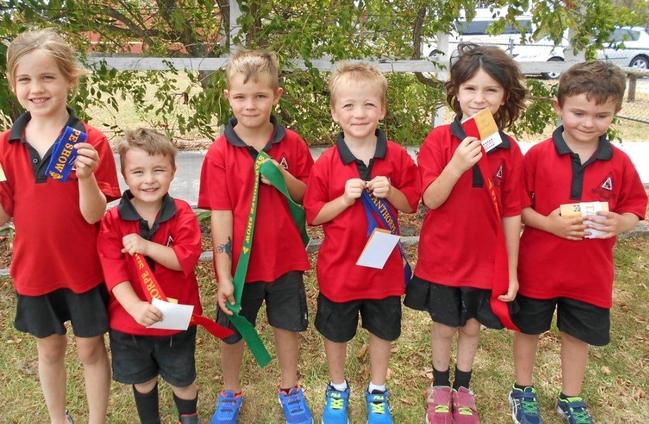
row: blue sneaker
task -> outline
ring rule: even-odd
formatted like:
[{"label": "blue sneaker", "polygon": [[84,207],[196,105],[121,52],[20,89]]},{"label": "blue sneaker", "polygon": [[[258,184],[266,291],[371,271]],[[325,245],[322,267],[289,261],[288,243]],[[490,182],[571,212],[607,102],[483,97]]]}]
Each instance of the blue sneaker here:
[{"label": "blue sneaker", "polygon": [[389,394],[387,390],[384,392],[378,392],[374,391],[370,393],[366,391],[365,395],[367,406],[367,424],[393,424],[389,403]]},{"label": "blue sneaker", "polygon": [[349,386],[343,391],[339,391],[329,384],[326,391],[326,401],[321,420],[321,424],[349,424],[348,409],[350,390]]},{"label": "blue sneaker", "polygon": [[557,412],[564,420],[568,424],[595,424],[582,398],[580,397],[569,397],[565,399],[558,398],[557,408]]},{"label": "blue sneaker", "polygon": [[515,424],[542,424],[540,413],[539,406],[534,387],[528,386],[524,390],[514,387],[512,389],[509,395],[509,401],[512,411],[512,418]]},{"label": "blue sneaker", "polygon": [[211,419],[211,424],[236,424],[243,400],[243,396],[235,394],[235,392],[228,390],[224,390],[219,393],[216,406],[215,411]]},{"label": "blue sneaker", "polygon": [[285,391],[280,390],[278,395],[279,401],[282,407],[286,422],[286,424],[313,424],[313,417],[305,399],[302,387],[298,386],[290,389],[288,395]]}]

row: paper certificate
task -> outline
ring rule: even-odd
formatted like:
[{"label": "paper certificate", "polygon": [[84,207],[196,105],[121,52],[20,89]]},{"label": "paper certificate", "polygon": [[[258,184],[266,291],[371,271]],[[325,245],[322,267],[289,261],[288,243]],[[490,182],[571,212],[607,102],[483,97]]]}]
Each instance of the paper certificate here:
[{"label": "paper certificate", "polygon": [[[560,206],[560,212],[561,216],[571,217],[580,216],[584,218],[589,216],[597,215],[597,212],[602,211],[607,211],[609,210],[607,202],[582,202],[580,203],[564,204]],[[590,235],[584,238],[597,238],[607,233],[605,232],[593,229],[588,229]]]},{"label": "paper certificate", "polygon": [[400,239],[400,235],[395,235],[383,229],[375,228],[367,242],[363,251],[357,261],[356,265],[378,269],[382,269]]},{"label": "paper certificate", "polygon": [[155,323],[147,328],[151,328],[173,330],[187,330],[191,319],[194,307],[193,305],[176,304],[168,302],[155,298],[152,301],[152,305],[159,309],[163,315],[163,319]]},{"label": "paper certificate", "polygon": [[1,163],[0,166],[0,182],[2,182],[7,181],[6,176],[3,169]]},{"label": "paper certificate", "polygon": [[489,109],[486,108],[461,122],[467,136],[473,136],[479,139],[486,152],[488,152],[503,142],[496,123]]}]

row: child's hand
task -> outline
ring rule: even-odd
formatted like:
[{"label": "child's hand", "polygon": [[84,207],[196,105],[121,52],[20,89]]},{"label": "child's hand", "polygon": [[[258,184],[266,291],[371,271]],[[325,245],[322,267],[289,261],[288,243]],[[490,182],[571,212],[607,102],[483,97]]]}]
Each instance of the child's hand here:
[{"label": "child's hand", "polygon": [[[266,160],[272,162],[281,172],[283,169],[275,159],[270,158],[270,159]],[[271,185],[271,182],[263,175],[261,175],[261,182],[267,185]]]},{"label": "child's hand", "polygon": [[148,256],[147,251],[148,246],[150,242],[143,238],[139,234],[133,233],[125,235],[122,239],[123,246],[122,253],[127,253],[130,255],[137,253]]},{"label": "child's hand", "polygon": [[460,174],[464,173],[479,161],[482,156],[482,149],[480,140],[474,137],[466,137],[459,145],[448,164]]},{"label": "child's hand", "polygon": [[84,179],[90,177],[99,164],[99,157],[98,153],[92,145],[88,143],[78,143],[73,146],[77,151],[77,156],[75,160],[74,167],[76,174],[79,179]]},{"label": "child's hand", "polygon": [[235,303],[233,283],[231,279],[223,279],[218,282],[217,298],[217,302],[220,309],[227,315],[233,315],[233,312],[228,309],[226,305],[226,301],[232,305]]},{"label": "child's hand", "polygon": [[155,323],[162,320],[163,316],[160,310],[151,304],[147,302],[143,301],[139,301],[132,304],[127,311],[133,318],[137,322],[145,327],[149,327]]},{"label": "child's hand", "polygon": [[365,188],[366,182],[359,178],[353,178],[346,181],[345,188],[343,195],[343,201],[347,206],[351,206],[355,201],[357,199],[361,197],[362,192]]},{"label": "child's hand", "polygon": [[392,187],[388,178],[384,176],[377,176],[367,183],[367,187],[374,196],[378,198],[384,198],[388,197]]},{"label": "child's hand", "polygon": [[502,295],[498,296],[498,300],[505,302],[512,302],[516,297],[517,293],[519,289],[519,283],[516,276],[509,278],[509,284],[507,293]]},{"label": "child's hand", "polygon": [[601,211],[594,215],[589,215],[583,220],[586,227],[585,234],[586,236],[590,236],[589,229],[597,230],[605,234],[598,234],[591,238],[607,239],[615,236],[624,230],[622,216],[614,212],[606,211]]},{"label": "child's hand", "polygon": [[547,230],[556,236],[570,240],[582,240],[584,237],[584,231],[586,227],[583,222],[583,218],[579,216],[573,217],[564,217],[560,215],[560,210],[558,207],[547,216],[548,227]]}]

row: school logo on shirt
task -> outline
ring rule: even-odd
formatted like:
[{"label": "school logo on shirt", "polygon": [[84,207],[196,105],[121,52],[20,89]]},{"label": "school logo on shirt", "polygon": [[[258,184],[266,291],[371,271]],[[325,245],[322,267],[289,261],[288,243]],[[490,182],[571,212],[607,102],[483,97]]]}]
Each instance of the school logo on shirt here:
[{"label": "school logo on shirt", "polygon": [[502,185],[504,174],[504,166],[502,162],[501,162],[496,172],[493,177],[493,182],[496,187],[500,187]]},{"label": "school logo on shirt", "polygon": [[612,197],[613,193],[614,186],[614,182],[613,175],[609,174],[595,187],[592,190],[593,194],[597,195],[601,200],[608,200]]},{"label": "school logo on shirt", "polygon": [[174,241],[173,237],[170,235],[169,234],[166,244],[167,248],[168,247],[172,246]]},{"label": "school logo on shirt", "polygon": [[289,167],[287,159],[285,155],[282,155],[281,159],[279,162],[280,166],[286,170],[288,171]]}]

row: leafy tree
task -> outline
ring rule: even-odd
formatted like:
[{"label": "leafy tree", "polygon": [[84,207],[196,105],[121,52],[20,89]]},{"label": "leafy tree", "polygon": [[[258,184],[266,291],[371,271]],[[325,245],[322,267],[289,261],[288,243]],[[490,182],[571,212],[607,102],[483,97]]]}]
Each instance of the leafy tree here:
[{"label": "leafy tree", "polygon": [[[364,58],[383,59],[420,59],[423,44],[432,42],[439,33],[448,33],[460,15],[473,18],[478,2],[470,0],[354,0],[240,0],[239,34],[230,40],[229,9],[228,0],[186,0],[26,0],[22,1],[0,0],[2,19],[0,38],[10,39],[27,27],[55,26],[82,52],[122,53],[128,42],[143,42],[144,54],[151,56],[217,57],[226,55],[230,46],[271,49],[277,52],[284,66],[283,83],[286,93],[277,109],[284,122],[298,131],[311,143],[331,142],[335,128],[331,122],[325,72],[320,72],[311,65],[314,59],[327,58],[333,61]],[[139,113],[153,114],[156,118],[151,124],[180,135],[197,131],[213,137],[213,124],[223,124],[230,113],[221,92],[225,86],[223,72],[187,72],[188,80],[179,78],[180,71],[172,69],[168,72],[118,72],[99,65],[82,85],[73,102],[81,113],[85,105],[100,105],[117,110],[119,98],[131,98]],[[536,29],[535,38],[549,36],[558,42],[567,27],[574,31],[574,46],[591,54],[618,23],[626,24],[642,22],[644,14],[625,6],[613,6],[609,0],[496,0],[480,2],[496,12],[507,5],[510,9],[489,29],[494,32],[502,31],[506,23],[515,24],[515,17],[531,9]],[[390,112],[383,124],[391,137],[405,143],[419,143],[429,127],[435,111],[443,102],[443,84],[431,74],[388,74]],[[540,131],[552,117],[546,85],[530,80],[532,102],[526,114],[513,130]],[[15,116],[17,110],[6,93],[6,81],[0,87],[0,109],[8,116]],[[291,58],[304,59],[307,70],[296,69],[288,63]],[[101,43],[92,46],[86,35],[91,32],[101,34]],[[181,112],[181,101],[186,101],[191,113]],[[147,94],[153,85],[155,102],[148,101]],[[625,0],[641,4],[646,5],[646,0]],[[0,69],[5,67],[3,56]]]}]

